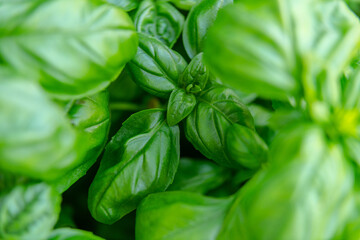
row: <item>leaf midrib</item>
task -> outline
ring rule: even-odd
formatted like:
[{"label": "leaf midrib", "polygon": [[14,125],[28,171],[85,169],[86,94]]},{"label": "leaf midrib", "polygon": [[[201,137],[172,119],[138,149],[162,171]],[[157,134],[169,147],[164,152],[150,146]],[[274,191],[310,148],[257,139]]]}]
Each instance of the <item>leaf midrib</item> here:
[{"label": "leaf midrib", "polygon": [[[100,204],[100,203],[112,185],[114,181],[117,177],[122,171],[124,169],[133,161],[131,160],[130,160],[122,167],[115,172],[117,172],[111,179],[111,181],[108,181],[108,183],[105,188],[105,189],[101,195],[101,196],[96,204],[96,208],[97,210]],[[136,159],[143,151],[143,150],[152,140],[155,135],[162,127],[166,122],[166,120],[163,120],[162,122],[158,124],[158,126],[151,131],[152,133],[150,137],[147,141],[143,148],[139,149],[132,159]],[[122,156],[121,159],[119,162],[122,162],[123,160]]]}]

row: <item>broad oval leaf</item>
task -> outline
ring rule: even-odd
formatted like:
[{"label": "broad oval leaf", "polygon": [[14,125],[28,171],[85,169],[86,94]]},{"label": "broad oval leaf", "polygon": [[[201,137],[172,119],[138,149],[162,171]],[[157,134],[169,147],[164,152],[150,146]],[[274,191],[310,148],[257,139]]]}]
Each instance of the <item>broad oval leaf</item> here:
[{"label": "broad oval leaf", "polygon": [[193,94],[189,94],[184,91],[186,90],[180,89],[176,89],[171,93],[168,104],[167,111],[167,121],[170,126],[176,125],[177,124],[185,118],[192,112],[196,105],[196,98]]},{"label": "broad oval leaf", "polygon": [[175,43],[180,35],[182,31],[184,23],[184,16],[174,7],[170,4],[165,2],[149,0],[143,0],[140,5],[134,17],[134,20],[137,31],[143,33],[148,34],[158,39],[171,48]]},{"label": "broad oval leaf", "polygon": [[199,53],[203,51],[204,40],[207,36],[207,32],[209,28],[214,22],[217,16],[219,10],[224,7],[224,6],[233,2],[233,0],[202,0],[193,7],[189,13],[186,19],[183,32],[183,41],[185,49],[189,57],[192,58]]},{"label": "broad oval leaf", "polygon": [[110,125],[110,111],[108,106],[109,100],[108,91],[104,91],[97,94],[77,100],[70,101],[67,105],[67,113],[73,126],[78,130],[78,134],[81,134],[86,144],[86,146],[84,150],[86,153],[79,165],[69,171],[58,179],[53,182],[59,192],[63,192],[67,189],[80,178],[86,174],[90,167],[94,164],[104,147],[106,142]]},{"label": "broad oval leaf", "polygon": [[106,88],[119,74],[125,65],[136,54],[137,38],[134,26],[129,16],[121,9],[100,0],[71,0],[28,1],[24,0],[7,1],[1,0],[0,7],[0,75],[9,72],[20,75],[25,79],[38,81],[46,91],[55,97],[63,99],[78,98],[95,93]]},{"label": "broad oval leaf", "polygon": [[268,148],[266,144],[257,133],[253,130],[243,126],[236,124],[234,124],[227,129],[225,144],[228,155],[233,161],[237,162],[241,165],[246,168],[252,169],[256,169],[260,168],[261,164],[267,160],[267,156]]},{"label": "broad oval leaf", "polygon": [[159,40],[144,34],[139,34],[139,47],[136,56],[128,64],[130,72],[134,81],[146,91],[154,95],[161,97],[168,98],[171,93],[176,87],[180,75],[184,70],[187,64],[182,56],[168,47]]},{"label": "broad oval leaf", "polygon": [[24,185],[20,185],[16,187],[9,193],[0,197],[0,239],[18,239],[35,240],[44,239],[48,236],[55,224],[59,215],[60,210],[61,196],[52,188],[44,183],[37,183],[39,184]]},{"label": "broad oval leaf", "polygon": [[338,105],[340,101],[340,83],[338,79],[344,68],[350,61],[356,50],[360,34],[359,22],[355,15],[349,10],[343,1],[319,1],[307,0],[299,1],[293,0],[289,1],[262,0],[258,1],[242,1],[226,8],[218,17],[208,35],[204,52],[205,61],[216,75],[222,79],[224,83],[237,89],[258,94],[263,97],[277,99],[286,99],[290,96],[297,96],[304,94],[307,101],[311,102],[317,99],[324,100],[332,105]]},{"label": "broad oval leaf", "polygon": [[71,125],[62,110],[54,103],[50,101],[38,84],[30,81],[12,81],[0,80],[0,107],[1,111],[0,118],[0,169],[16,174],[27,176],[38,179],[47,180],[53,180],[64,174],[68,170],[75,166],[84,155],[82,138]]},{"label": "broad oval leaf", "polygon": [[227,210],[231,204],[232,198],[222,199],[218,199],[202,196],[194,193],[182,192],[167,192],[163,193],[153,194],[144,199],[137,210],[136,223],[136,240],[174,240],[185,239],[208,240],[215,240],[217,235],[221,228],[221,225],[226,215]]},{"label": "broad oval leaf", "polygon": [[70,240],[68,239],[75,240],[104,240],[104,239],[93,234],[93,233],[78,229],[66,228],[58,228],[53,231],[47,239],[50,240]]},{"label": "broad oval leaf", "polygon": [[129,119],[124,122],[122,127],[119,131],[108,144],[99,169],[89,189],[89,208],[92,215],[98,221],[109,224],[113,223],[131,211],[134,210],[142,199],[151,193],[164,191],[172,182],[178,166],[179,160],[179,130],[178,126],[170,127],[167,125],[164,111],[159,109],[151,109],[142,111],[132,115]]},{"label": "broad oval leaf", "polygon": [[194,146],[198,150],[205,156],[210,159],[215,161],[221,165],[236,168],[240,167],[238,163],[229,158],[226,152],[225,140],[228,127],[235,123],[254,129],[254,121],[249,111],[245,105],[241,103],[237,95],[232,90],[222,86],[215,85],[203,92],[197,98],[198,103],[190,115],[186,118],[185,125],[185,134],[187,138]]},{"label": "broad oval leaf", "polygon": [[214,189],[218,187],[231,177],[231,175],[229,170],[225,168],[221,167],[210,161],[203,160],[199,159],[184,158],[180,159],[179,167],[176,174],[173,182],[168,189],[172,191],[184,191],[200,193],[205,194],[210,190]]}]

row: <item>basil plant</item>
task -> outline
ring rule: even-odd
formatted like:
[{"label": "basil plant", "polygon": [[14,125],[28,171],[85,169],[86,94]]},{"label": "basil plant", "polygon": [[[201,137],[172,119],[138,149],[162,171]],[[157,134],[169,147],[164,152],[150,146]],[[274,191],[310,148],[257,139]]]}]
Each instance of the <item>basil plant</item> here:
[{"label": "basil plant", "polygon": [[0,240],[61,240],[71,239],[94,240],[327,240],[360,240],[360,41],[359,2],[354,0],[125,0],[47,0],[0,0]]}]

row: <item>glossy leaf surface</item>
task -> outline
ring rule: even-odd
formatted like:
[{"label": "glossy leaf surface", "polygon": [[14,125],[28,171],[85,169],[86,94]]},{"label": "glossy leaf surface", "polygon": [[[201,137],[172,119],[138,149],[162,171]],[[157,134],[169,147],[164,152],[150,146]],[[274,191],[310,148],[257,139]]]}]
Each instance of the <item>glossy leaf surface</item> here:
[{"label": "glossy leaf surface", "polygon": [[179,130],[177,126],[169,127],[166,122],[164,110],[153,109],[139,112],[133,115],[123,123],[123,125],[119,132],[115,135],[107,146],[97,174],[89,189],[89,208],[92,215],[96,220],[104,223],[111,224],[118,220],[126,214],[135,209],[138,203],[150,193],[164,191],[172,182],[178,166],[179,160]]},{"label": "glossy leaf surface", "polygon": [[158,39],[171,48],[177,40],[181,33],[183,28],[184,22],[184,16],[174,7],[170,4],[165,2],[159,1],[147,0],[143,0],[140,5],[135,15],[134,20],[136,27],[137,31],[143,33],[148,34]]},{"label": "glossy leaf surface", "polygon": [[187,64],[181,55],[172,50],[160,41],[152,37],[143,34],[139,34],[139,47],[136,55],[132,61],[128,65],[134,81],[146,91],[156,96],[167,98],[174,89],[178,81],[180,75],[184,70]]},{"label": "glossy leaf surface", "polygon": [[225,150],[225,135],[227,130],[232,124],[236,123],[254,129],[254,124],[253,119],[249,111],[245,105],[241,103],[236,94],[230,89],[216,85],[201,93],[197,99],[198,103],[194,110],[192,112],[187,118],[185,124],[185,133],[187,138],[194,146],[198,150],[206,157],[215,161],[221,165],[229,167],[239,167],[239,163],[235,162],[229,158]]},{"label": "glossy leaf surface", "polygon": [[196,98],[193,94],[189,94],[187,93],[182,89],[176,89],[171,93],[167,109],[167,121],[170,126],[172,126],[178,123],[188,116],[193,110],[195,108],[196,104]]}]

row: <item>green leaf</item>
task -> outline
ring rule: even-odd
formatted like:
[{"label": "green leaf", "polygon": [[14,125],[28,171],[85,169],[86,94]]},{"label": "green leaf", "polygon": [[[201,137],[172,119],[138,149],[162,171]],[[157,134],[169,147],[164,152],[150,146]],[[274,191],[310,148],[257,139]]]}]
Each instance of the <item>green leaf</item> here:
[{"label": "green leaf", "polygon": [[205,65],[204,66],[202,58],[203,54],[201,53],[194,57],[181,75],[179,79],[179,86],[185,89],[188,93],[192,93],[196,94],[205,89],[207,83],[210,75],[209,71]]},{"label": "green leaf", "polygon": [[221,165],[225,166],[238,168],[239,164],[227,156],[225,144],[226,131],[232,124],[236,123],[254,129],[254,124],[253,119],[249,111],[245,105],[241,103],[236,93],[229,89],[222,86],[218,86],[214,85],[214,86],[202,92],[197,99],[198,103],[195,108],[185,121],[185,134],[187,138],[194,146],[198,150],[205,156],[210,159],[215,161]]},{"label": "green leaf", "polygon": [[342,143],[346,152],[348,157],[352,160],[359,166],[360,166],[360,142],[358,138],[350,137],[345,137]]},{"label": "green leaf", "polygon": [[122,10],[109,4],[104,4],[103,0],[81,0],[65,1],[61,0],[35,1],[18,0],[12,1],[0,0],[0,76],[9,74],[13,75],[17,74],[28,80],[38,81],[46,91],[56,98],[67,99],[78,98],[92,94],[104,89],[117,77],[125,65],[136,54],[137,38],[134,26],[129,16]]},{"label": "green leaf", "polygon": [[60,210],[61,196],[56,193],[56,191],[44,183],[37,183],[39,184],[25,185],[20,185],[16,187],[8,194],[0,198],[0,239],[13,240],[21,239],[32,240],[41,240],[46,239],[55,224],[59,214]]},{"label": "green leaf", "polygon": [[168,189],[172,191],[177,190],[192,192],[201,193],[205,193],[220,186],[222,184],[230,177],[230,171],[225,168],[220,167],[212,162],[198,159],[182,158],[180,161],[179,167],[173,182]]},{"label": "green leaf", "polygon": [[271,118],[273,114],[270,110],[260,105],[256,104],[252,104],[248,106],[251,113],[254,118],[255,124],[255,126],[262,127],[268,126],[269,125],[269,121]]},{"label": "green leaf", "polygon": [[109,224],[113,223],[136,208],[139,202],[150,193],[165,191],[173,180],[179,163],[179,129],[177,126],[169,127],[166,122],[164,110],[152,109],[139,112],[132,115],[129,119],[124,122],[122,127],[119,131],[108,144],[99,169],[89,189],[89,208],[92,215],[98,221]]},{"label": "green leaf", "polygon": [[136,9],[139,5],[140,4],[139,1],[141,0],[106,0],[106,1],[119,7],[128,12],[129,11]]},{"label": "green leaf", "polygon": [[[152,194],[143,201],[137,210],[136,237],[140,239],[201,239],[212,240],[243,239],[247,240],[258,239],[330,239],[338,229],[342,229],[352,210],[352,198],[353,176],[351,170],[345,160],[341,149],[338,145],[328,144],[322,130],[314,125],[296,125],[291,129],[287,129],[278,135],[271,150],[272,161],[270,165],[262,170],[241,189],[234,197],[216,200],[182,192]],[[283,148],[286,143],[287,148]]]},{"label": "green leaf", "polygon": [[68,116],[74,126],[82,136],[86,144],[85,150],[86,154],[79,165],[69,171],[58,179],[53,182],[59,192],[63,192],[67,189],[80,178],[86,174],[89,169],[96,161],[103,149],[107,140],[110,123],[110,113],[108,105],[108,92],[104,91],[94,95],[71,102],[71,106],[68,112]]},{"label": "green leaf", "polygon": [[349,67],[348,71],[345,71],[345,79],[346,79],[342,102],[344,107],[348,109],[356,108],[360,108],[360,101],[358,97],[360,94],[360,72],[359,57],[357,57],[354,62],[354,66],[349,66]]},{"label": "green leaf", "polygon": [[296,239],[331,239],[338,229],[342,229],[351,212],[351,201],[353,190],[354,175],[339,145],[328,143],[322,129],[314,125],[308,124],[298,124],[279,133],[273,143],[270,152],[269,166],[261,171],[241,189],[232,210],[233,214],[228,214],[218,239],[228,239],[235,236],[239,239],[277,239],[281,240]]},{"label": "green leaf", "polygon": [[194,193],[180,192],[167,192],[161,193],[153,194],[144,199],[137,210],[136,223],[136,240],[176,240],[185,239],[208,240],[215,240],[226,214],[226,211],[231,203],[232,198],[224,199],[218,199],[202,196]]},{"label": "green leaf", "polygon": [[196,98],[193,94],[189,94],[184,91],[186,90],[180,89],[176,89],[171,93],[167,109],[167,121],[170,127],[177,124],[185,118],[192,112],[196,105]]},{"label": "green leaf", "polygon": [[344,240],[342,239],[351,240],[358,240],[360,237],[360,220],[358,217],[357,219],[347,224],[346,227],[342,233],[334,238],[331,239],[333,240]]},{"label": "green leaf", "polygon": [[359,16],[360,12],[360,1],[358,0],[345,0],[345,1],[348,5],[351,10],[358,16]]},{"label": "green leaf", "polygon": [[360,211],[359,205],[360,207],[359,188],[359,184],[358,180],[359,174],[358,168],[355,172],[356,172],[356,184],[353,195],[353,202],[351,212],[351,216],[346,223],[345,227],[341,228],[339,228],[337,233],[335,237],[331,239],[334,240],[341,240],[345,239],[350,240],[355,240],[359,239],[360,235],[360,214],[359,209]]},{"label": "green leaf", "polygon": [[144,34],[139,34],[139,47],[136,56],[128,64],[130,72],[134,81],[146,91],[154,95],[161,97],[168,98],[171,93],[176,87],[180,75],[184,70],[187,64],[181,55],[172,50],[160,41]]},{"label": "green leaf", "polygon": [[185,10],[189,10],[195,5],[202,0],[168,0],[171,2],[178,8]]},{"label": "green leaf", "polygon": [[261,164],[267,160],[267,156],[268,148],[266,144],[256,132],[246,127],[236,124],[234,124],[227,129],[225,142],[226,150],[229,156],[234,162],[238,162],[243,167],[251,169],[255,169],[260,168]]},{"label": "green leaf", "polygon": [[165,2],[160,1],[148,0],[143,0],[140,5],[135,15],[134,20],[137,31],[143,33],[148,34],[158,39],[171,48],[175,43],[180,35],[182,31],[184,23],[184,16],[174,7],[170,4]]},{"label": "green leaf", "polygon": [[68,120],[61,109],[49,99],[40,87],[36,83],[29,81],[7,81],[3,79],[0,82],[0,107],[1,111],[0,118],[0,169],[7,172],[44,180],[52,180],[57,178],[76,165],[84,156],[82,136],[77,133]]},{"label": "green leaf", "polygon": [[207,36],[207,32],[209,28],[214,22],[217,16],[219,10],[224,7],[224,6],[233,2],[233,0],[203,0],[198,3],[192,8],[187,17],[184,28],[183,33],[183,41],[185,49],[189,57],[192,58],[199,53],[203,51],[204,40]]},{"label": "green leaf", "polygon": [[89,232],[82,230],[78,229],[66,228],[58,228],[60,229],[55,229],[48,238],[48,240],[70,240],[68,239],[75,240],[103,240],[103,238],[97,236]]},{"label": "green leaf", "polygon": [[249,92],[254,92],[263,97],[279,99],[285,99],[289,96],[297,96],[303,93],[308,102],[312,102],[316,99],[323,100],[332,105],[338,105],[341,97],[339,92],[340,86],[338,79],[344,68],[350,61],[356,50],[360,34],[359,21],[349,10],[343,1],[304,0],[300,1],[293,0],[287,1],[264,0],[252,1],[245,0],[228,7],[219,15],[215,24],[209,32],[205,46],[204,57],[205,61],[214,72],[227,84],[237,89]]}]

